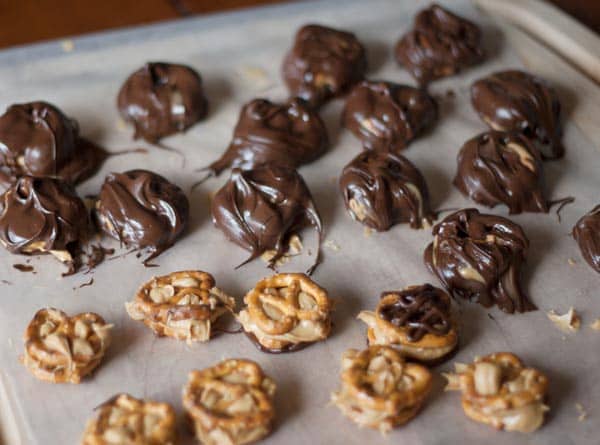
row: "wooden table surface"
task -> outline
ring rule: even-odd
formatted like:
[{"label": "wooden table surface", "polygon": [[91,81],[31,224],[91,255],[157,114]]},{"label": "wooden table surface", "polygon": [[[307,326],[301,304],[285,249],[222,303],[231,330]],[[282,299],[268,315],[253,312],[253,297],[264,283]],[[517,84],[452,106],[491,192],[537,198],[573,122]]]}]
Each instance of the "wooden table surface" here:
[{"label": "wooden table surface", "polygon": [[[154,22],[192,15],[280,2],[282,0],[103,0],[99,1],[85,0],[0,0],[0,48],[114,28]],[[549,0],[596,31],[600,33],[600,0]]]}]

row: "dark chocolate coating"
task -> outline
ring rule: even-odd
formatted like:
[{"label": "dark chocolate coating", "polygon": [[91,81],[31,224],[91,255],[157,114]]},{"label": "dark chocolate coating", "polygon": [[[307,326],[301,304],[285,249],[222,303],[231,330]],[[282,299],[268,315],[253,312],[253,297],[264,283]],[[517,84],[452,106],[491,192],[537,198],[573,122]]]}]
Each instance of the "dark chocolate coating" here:
[{"label": "dark chocolate coating", "polygon": [[95,211],[97,221],[101,229],[110,236],[117,239],[124,244],[136,248],[148,248],[151,253],[149,257],[144,260],[145,264],[171,246],[182,233],[187,226],[189,218],[189,205],[187,197],[181,189],[160,175],[144,170],[132,170],[124,173],[112,173],[107,176],[100,192]]},{"label": "dark chocolate coating", "polygon": [[120,113],[124,120],[134,125],[135,129],[134,139],[141,138],[151,143],[155,143],[165,137],[175,133],[184,131],[206,116],[208,108],[208,103],[204,93],[201,76],[189,66],[159,62],[147,63],[141,68],[130,75],[120,89],[117,100]]},{"label": "dark chocolate coating", "polygon": [[89,226],[89,222],[87,210],[83,202],[77,195],[72,186],[65,182],[54,178],[24,175],[17,179],[15,183],[9,187],[3,196],[3,207],[0,216],[0,241],[4,247],[12,253],[27,254],[35,254],[52,250],[62,251],[71,249],[84,237]]},{"label": "dark chocolate coating", "polygon": [[243,331],[247,338],[255,345],[258,350],[265,353],[276,354],[280,354],[299,351],[315,343],[313,342],[305,342],[291,343],[282,348],[268,348],[261,344],[253,333],[245,331]]},{"label": "dark chocolate coating", "polygon": [[479,204],[489,207],[494,207],[499,204],[505,204],[509,209],[510,214],[525,212],[548,212],[549,204],[545,197],[544,192],[542,159],[540,153],[530,140],[516,133],[490,131],[481,134],[465,143],[458,155],[458,168],[453,183],[463,194]]},{"label": "dark chocolate coating", "polygon": [[434,242],[429,245],[425,252],[425,261],[431,272],[436,274],[452,296],[473,300],[485,307],[489,307],[495,304],[503,311],[509,313],[530,311],[536,309],[522,290],[520,282],[521,267],[524,262],[529,243],[528,239],[519,225],[503,217],[479,213],[477,209],[464,209],[451,214],[433,228]]},{"label": "dark chocolate coating", "polygon": [[400,39],[395,48],[396,60],[407,69],[410,73],[422,86],[436,79],[456,74],[464,68],[480,63],[485,56],[482,44],[481,31],[476,25],[469,21],[452,13],[438,5],[435,4],[419,12],[415,18],[413,28]]},{"label": "dark chocolate coating", "polygon": [[398,152],[403,149],[426,128],[430,126],[437,118],[437,105],[435,101],[426,91],[408,86],[382,81],[363,81],[354,87],[348,97],[342,116],[342,124],[351,131],[362,141],[365,148]]},{"label": "dark chocolate coating", "polygon": [[[271,268],[284,252],[286,243],[291,235],[307,225],[313,226],[321,239],[322,231],[322,223],[309,190],[300,174],[288,167],[271,164],[265,164],[252,170],[233,169],[230,180],[216,193],[211,204],[212,219],[215,226],[221,230],[229,240],[249,251],[251,255],[243,264],[256,258],[268,250],[275,250],[277,255],[269,261]],[[318,252],[312,271],[320,259]]]},{"label": "dark chocolate coating", "polygon": [[[375,150],[368,150],[362,152],[356,157],[344,168],[340,177],[340,187],[347,210],[354,219],[378,231],[388,230],[393,224],[409,222],[412,228],[421,228],[424,222],[431,224],[433,216],[429,206],[429,194],[425,180],[419,170],[407,159],[401,155]],[[351,199],[359,205],[361,209],[357,212],[352,208]]]},{"label": "dark chocolate coating", "polygon": [[292,99],[283,104],[277,104],[264,99],[254,99],[243,107],[233,134],[233,139],[223,156],[207,168],[216,175],[228,168],[251,169],[259,165],[269,162],[296,168],[303,164],[313,161],[325,152],[329,143],[325,125],[316,111],[309,107],[307,103],[300,99]]},{"label": "dark chocolate coating", "polygon": [[587,262],[596,272],[600,273],[600,204],[581,218],[578,221],[574,227],[572,233],[579,246],[582,255]]},{"label": "dark chocolate coating", "polygon": [[400,291],[388,291],[382,293],[381,298],[393,296],[395,300],[386,305],[378,306],[377,313],[378,317],[398,327],[407,328],[408,339],[412,342],[416,342],[420,340],[427,334],[442,336],[447,334],[452,327],[451,318],[451,299],[445,291],[430,284],[426,284],[418,286],[412,286]]},{"label": "dark chocolate coating", "polygon": [[500,131],[518,132],[535,141],[545,159],[555,159],[564,156],[564,147],[561,141],[562,134],[561,119],[561,106],[557,94],[544,80],[525,72],[517,70],[508,70],[494,73],[475,82],[471,87],[471,97],[473,106],[479,115],[492,129]]},{"label": "dark chocolate coating", "polygon": [[354,34],[318,25],[311,24],[304,26],[298,30],[293,47],[285,57],[282,68],[283,76],[291,95],[304,99],[314,106],[318,106],[332,98],[342,95],[347,91],[357,82],[363,79],[367,66],[366,53],[364,48]]},{"label": "dark chocolate coating", "polygon": [[79,128],[76,121],[68,117],[59,109],[53,105],[45,102],[32,102],[11,105],[0,118],[0,174],[8,185],[21,175],[46,176],[59,178],[72,183],[77,183],[91,176],[98,168],[107,155],[103,150],[79,136]]}]

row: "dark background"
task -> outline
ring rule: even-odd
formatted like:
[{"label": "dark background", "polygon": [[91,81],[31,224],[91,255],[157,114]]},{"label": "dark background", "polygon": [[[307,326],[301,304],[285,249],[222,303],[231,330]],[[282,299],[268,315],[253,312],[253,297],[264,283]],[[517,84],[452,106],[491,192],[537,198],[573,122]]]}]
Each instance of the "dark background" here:
[{"label": "dark background", "polygon": [[[0,47],[5,47],[113,28],[149,23],[191,15],[279,2],[278,0],[0,0]],[[584,23],[595,31],[600,33],[600,0],[549,0]]]}]

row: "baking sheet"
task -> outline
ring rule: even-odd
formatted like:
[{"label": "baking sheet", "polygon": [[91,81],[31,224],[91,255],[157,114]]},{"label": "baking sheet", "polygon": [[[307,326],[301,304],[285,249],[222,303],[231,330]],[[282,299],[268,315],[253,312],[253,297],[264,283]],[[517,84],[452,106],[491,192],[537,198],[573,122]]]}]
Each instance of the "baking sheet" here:
[{"label": "baking sheet", "polygon": [[[181,413],[181,389],[191,369],[207,367],[226,357],[245,357],[258,361],[278,383],[276,429],[264,444],[352,444],[401,442],[415,444],[491,443],[572,444],[597,443],[600,388],[598,381],[600,334],[587,326],[600,315],[599,278],[583,261],[569,232],[578,217],[599,201],[600,156],[593,141],[567,120],[565,131],[566,159],[544,165],[551,198],[576,195],[576,202],[564,209],[560,225],[555,215],[515,215],[532,241],[524,282],[540,311],[512,316],[470,304],[461,304],[461,349],[454,360],[469,361],[475,356],[502,350],[512,351],[549,374],[551,411],[543,428],[531,436],[498,432],[467,419],[461,411],[458,393],[443,393],[443,380],[437,372],[451,368],[449,363],[436,369],[436,385],[420,416],[384,439],[378,432],[360,429],[328,404],[330,392],[338,387],[339,358],[345,349],[365,347],[365,327],[354,318],[360,310],[373,308],[381,291],[427,282],[438,284],[422,263],[422,252],[431,239],[430,231],[398,226],[386,233],[368,235],[345,212],[336,181],[343,166],[361,150],[358,140],[338,127],[342,101],[333,102],[322,110],[334,145],[324,157],[301,169],[322,214],[327,237],[323,262],[313,277],[337,299],[333,334],[328,340],[295,354],[270,355],[259,352],[243,335],[223,335],[207,343],[190,346],[176,340],[155,338],[143,324],[130,320],[123,307],[139,285],[153,275],[194,267],[214,273],[218,286],[241,299],[244,293],[269,272],[260,260],[234,271],[247,253],[227,242],[209,220],[207,196],[224,182],[227,176],[205,183],[190,195],[192,218],[187,235],[156,261],[161,268],[145,269],[134,254],[106,262],[93,271],[94,285],[79,288],[90,276],[59,277],[64,268],[50,257],[31,259],[37,274],[18,272],[11,266],[26,259],[0,252],[0,277],[12,283],[0,285],[0,384],[5,395],[2,410],[13,422],[1,429],[17,431],[9,444],[76,444],[94,407],[117,392],[171,402]],[[370,77],[414,84],[410,77],[392,61],[391,49],[400,34],[409,28],[413,14],[428,1],[350,0],[299,3],[195,19],[75,39],[72,52],[61,41],[0,52],[0,108],[15,102],[42,99],[53,102],[79,121],[83,134],[113,150],[143,145],[131,142],[131,129],[120,126],[114,98],[125,76],[150,59],[187,63],[203,74],[211,107],[209,117],[186,134],[172,137],[164,142],[185,152],[188,161],[182,170],[179,157],[152,147],[148,155],[129,155],[108,159],[101,172],[78,188],[82,195],[97,193],[106,173],[141,167],[156,171],[188,190],[199,176],[193,170],[214,160],[227,145],[241,105],[256,95],[281,100],[287,95],[279,77],[279,66],[297,28],[308,21],[352,29],[369,49]],[[434,129],[412,144],[404,154],[421,169],[429,184],[434,208],[472,206],[451,186],[456,154],[465,140],[486,129],[470,106],[468,88],[473,80],[494,70],[522,66],[497,28],[462,0],[445,3],[453,10],[482,24],[490,57],[486,63],[459,76],[434,83],[430,90],[442,98],[450,88],[456,97],[442,99],[440,118]],[[22,350],[21,334],[36,310],[49,305],[69,312],[96,311],[115,325],[114,342],[100,368],[80,385],[52,385],[36,380],[17,362]],[[562,333],[545,317],[549,309],[565,312],[572,305],[584,316],[581,332],[571,335]],[[296,259],[281,270],[304,270],[311,258]],[[559,91],[585,99],[585,91],[571,92],[568,85],[558,85]],[[587,420],[579,421],[578,403],[588,412]],[[314,239],[307,235],[304,249],[313,248]]]}]

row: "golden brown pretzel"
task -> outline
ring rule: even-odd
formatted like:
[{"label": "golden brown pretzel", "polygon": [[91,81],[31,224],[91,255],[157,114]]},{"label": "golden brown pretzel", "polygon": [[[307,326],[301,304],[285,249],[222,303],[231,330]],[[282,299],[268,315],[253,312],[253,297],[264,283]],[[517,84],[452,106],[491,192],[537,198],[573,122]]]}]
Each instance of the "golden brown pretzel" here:
[{"label": "golden brown pretzel", "polygon": [[223,444],[240,445],[256,441],[270,433],[274,412],[272,399],[275,391],[275,383],[265,375],[259,365],[249,360],[237,359],[230,359],[204,370],[191,372],[183,393],[183,404],[194,425],[197,438],[206,445],[219,445]]},{"label": "golden brown pretzel", "polygon": [[545,405],[544,401],[548,386],[548,380],[546,376],[534,368],[526,368],[516,355],[506,352],[500,352],[476,359],[473,363],[468,365],[460,364],[455,365],[456,371],[445,375],[448,381],[447,390],[462,390],[462,403],[465,413],[474,420],[492,425],[496,428],[524,432],[532,432],[539,428],[543,422],[544,414],[549,408]]},{"label": "golden brown pretzel", "polygon": [[290,273],[274,275],[259,281],[256,285],[245,297],[246,308],[239,313],[237,317],[246,332],[254,337],[259,345],[264,349],[281,351],[325,339],[329,334],[331,327],[330,315],[331,303],[326,291],[315,283],[306,274]]},{"label": "golden brown pretzel", "polygon": [[87,423],[81,445],[174,445],[176,441],[176,420],[175,411],[169,404],[137,399],[127,394],[119,394],[98,407],[96,415]]},{"label": "golden brown pretzel", "polygon": [[79,383],[82,377],[90,373],[100,362],[110,342],[110,330],[113,326],[106,323],[102,317],[94,313],[83,313],[70,317],[62,311],[51,308],[38,310],[26,329],[24,336],[25,352],[22,358],[23,364],[39,379],[55,383],[69,382],[74,383]]},{"label": "golden brown pretzel", "polygon": [[405,361],[401,354],[396,350],[387,346],[376,345],[359,352],[351,349],[344,354],[342,361],[341,390],[332,395],[332,401],[347,416],[360,425],[378,429],[382,432],[387,432],[392,428],[407,422],[416,415],[431,388],[432,374],[423,366]]},{"label": "golden brown pretzel", "polygon": [[190,342],[197,341],[209,341],[211,333],[211,326],[219,317],[228,312],[232,312],[235,305],[235,300],[216,288],[214,278],[210,274],[200,271],[189,270],[174,272],[168,275],[153,278],[142,286],[138,291],[133,301],[126,303],[126,309],[131,318],[142,321],[159,336],[168,336]]}]

